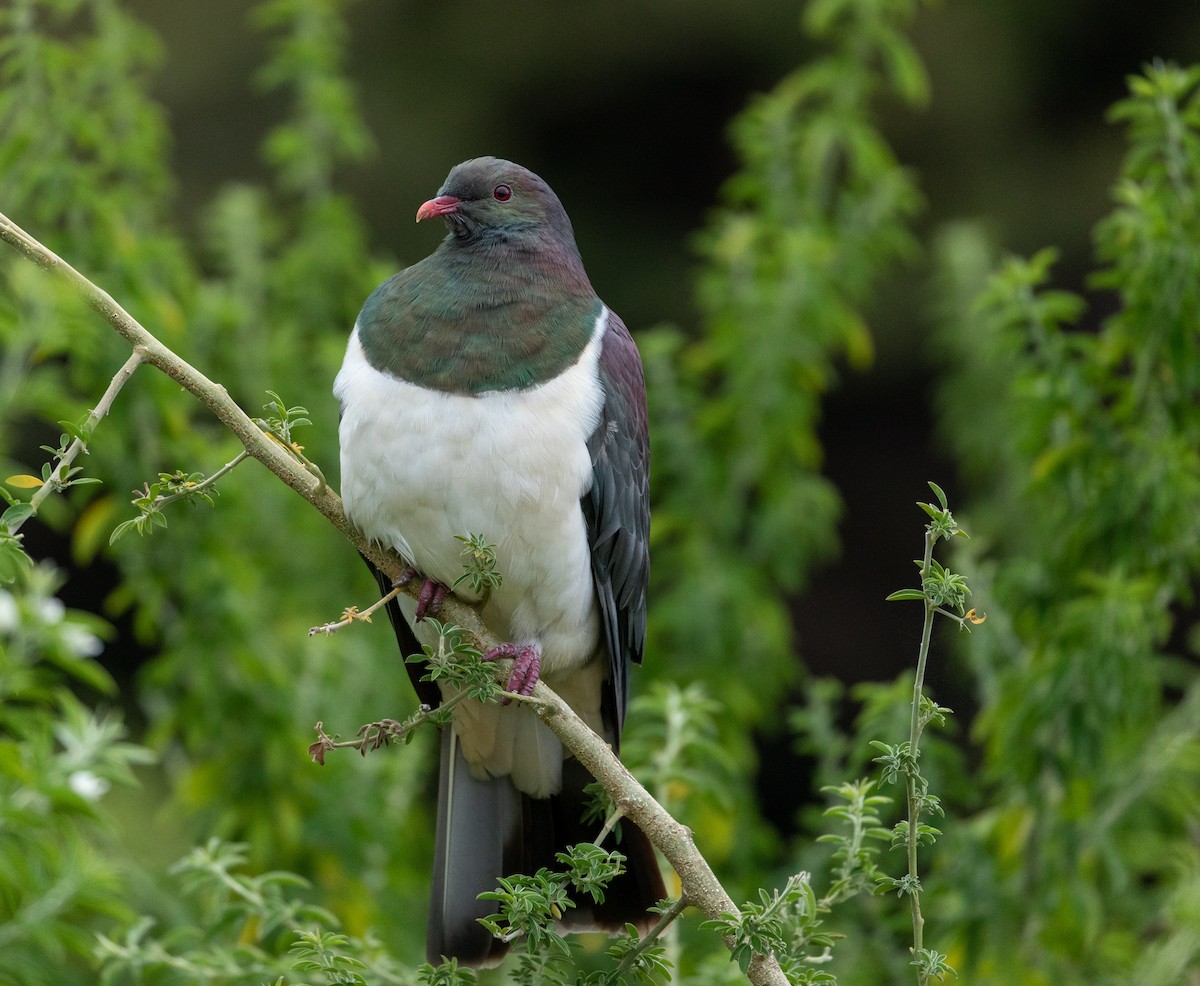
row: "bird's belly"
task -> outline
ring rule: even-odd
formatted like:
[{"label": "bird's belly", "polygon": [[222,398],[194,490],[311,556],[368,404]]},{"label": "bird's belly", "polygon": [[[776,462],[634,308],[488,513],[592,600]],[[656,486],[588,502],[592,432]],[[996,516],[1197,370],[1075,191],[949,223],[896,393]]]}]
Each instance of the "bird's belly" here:
[{"label": "bird's belly", "polygon": [[579,499],[591,483],[591,465],[586,443],[598,420],[601,397],[588,351],[574,367],[548,383],[525,390],[465,396],[429,391],[375,370],[367,363],[354,336],[335,388],[344,408],[341,422],[342,490],[347,516],[371,539],[393,547],[426,576],[451,586],[464,572],[463,544],[454,535],[480,534],[494,544],[502,585],[490,590],[482,615],[498,638],[541,644],[545,674],[577,666],[591,658],[598,644],[598,625],[590,565],[590,549]]}]

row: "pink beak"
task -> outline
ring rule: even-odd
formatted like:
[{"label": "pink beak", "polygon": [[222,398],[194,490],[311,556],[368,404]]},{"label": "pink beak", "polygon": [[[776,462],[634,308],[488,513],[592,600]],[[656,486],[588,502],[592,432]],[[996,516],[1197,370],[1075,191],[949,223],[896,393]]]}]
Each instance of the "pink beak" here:
[{"label": "pink beak", "polygon": [[458,212],[461,200],[453,195],[441,195],[422,204],[416,214],[416,221],[419,222],[428,218],[450,214]]}]

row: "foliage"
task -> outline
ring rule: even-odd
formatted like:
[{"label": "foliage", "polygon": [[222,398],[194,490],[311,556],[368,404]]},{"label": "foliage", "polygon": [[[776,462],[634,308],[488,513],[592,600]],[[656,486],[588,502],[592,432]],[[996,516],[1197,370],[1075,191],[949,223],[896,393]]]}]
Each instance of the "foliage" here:
[{"label": "foliage", "polygon": [[[836,978],[826,972],[802,979],[797,976],[801,959],[791,954],[794,936],[801,948],[811,946],[828,949],[834,941],[829,935],[815,933],[815,927],[819,924],[817,898],[810,885],[807,874],[797,874],[790,878],[784,888],[768,894],[766,890],[759,890],[759,901],[745,903],[736,917],[729,914],[702,926],[723,935],[731,935],[737,940],[731,957],[745,973],[754,954],[773,954],[790,958],[784,965],[791,982],[835,982]],[[794,935],[793,925],[807,926],[803,932]]]},{"label": "foliage", "polygon": [[94,982],[88,967],[96,930],[113,921],[128,921],[132,916],[123,896],[121,866],[109,856],[108,818],[101,803],[110,787],[133,783],[133,767],[151,761],[150,751],[125,741],[125,729],[114,710],[90,709],[72,690],[112,699],[115,683],[95,662],[108,629],[91,616],[66,610],[55,594],[61,579],[48,565],[29,567],[6,588],[0,588],[0,834],[0,952],[3,956],[0,982],[29,986]]},{"label": "foliage", "polygon": [[[775,954],[790,981],[800,983],[837,983],[833,949],[842,936],[823,928],[827,915],[868,888],[879,894],[892,892],[911,901],[912,961],[919,986],[954,972],[943,954],[924,946],[924,920],[921,909],[922,886],[918,873],[918,848],[931,845],[942,832],[921,821],[921,817],[943,812],[921,768],[921,742],[926,725],[944,725],[950,710],[937,705],[925,694],[924,675],[929,655],[932,623],[939,614],[965,628],[984,619],[965,611],[966,581],[949,574],[932,557],[937,541],[963,535],[948,507],[946,496],[936,484],[930,483],[939,503],[918,503],[930,518],[926,526],[924,558],[918,563],[922,579],[922,589],[894,592],[891,600],[920,600],[925,611],[911,698],[908,739],[894,745],[875,739],[869,744],[881,754],[875,757],[883,784],[900,783],[905,791],[906,815],[889,829],[882,825],[879,813],[892,799],[872,793],[878,782],[865,778],[824,789],[837,800],[824,813],[841,827],[818,836],[816,841],[835,846],[829,860],[828,891],[819,898],[807,871],[791,876],[781,891],[759,891],[759,900],[746,903],[739,914],[726,914],[701,926],[733,938],[732,957],[745,972],[753,954]],[[881,841],[906,851],[906,870],[900,878],[886,876],[878,862]],[[947,584],[955,588],[948,599]],[[958,612],[945,610],[947,602]]]},{"label": "foliage", "polygon": [[733,760],[717,740],[717,719],[722,707],[695,681],[684,687],[669,682],[656,682],[633,700],[631,716],[638,725],[622,743],[622,759],[660,803],[669,807],[675,816],[706,828],[705,817],[729,811],[733,787]]},{"label": "foliage", "polygon": [[[168,381],[143,369],[123,391],[76,464],[103,481],[42,502],[37,519],[63,533],[77,566],[116,564],[90,577],[106,589],[105,611],[132,628],[139,644],[155,654],[126,701],[146,719],[145,739],[161,756],[147,783],[171,791],[171,824],[136,848],[158,855],[175,852],[174,842],[220,836],[246,843],[254,866],[311,872],[354,936],[373,926],[416,951],[421,931],[401,917],[421,905],[427,857],[403,849],[410,835],[430,827],[421,807],[424,757],[373,758],[357,770],[314,770],[299,738],[331,710],[361,723],[412,704],[405,677],[385,645],[326,637],[304,644],[311,617],[339,596],[371,591],[368,573],[295,497],[243,469],[225,475],[240,450],[223,429],[188,404]],[[270,184],[225,186],[205,213],[199,235],[185,235],[173,209],[166,128],[146,86],[160,46],[120,5],[110,0],[26,0],[0,9],[0,120],[5,136],[0,202],[214,377],[248,408],[265,404],[263,426],[291,448],[303,423],[312,461],[333,461],[336,418],[328,382],[345,337],[327,327],[351,324],[359,303],[392,265],[368,256],[355,210],[332,188],[335,169],[365,149],[341,67],[343,40],[340,5],[317,0],[265,4],[261,22],[273,45],[263,82],[294,102],[269,145]],[[43,442],[41,420],[80,420],[126,357],[117,339],[30,265],[6,254],[0,316],[5,370],[0,374],[1,476],[41,474],[37,461],[21,461]],[[109,553],[109,536],[129,522],[128,489],[141,501],[135,520],[159,526],[168,497],[212,498],[218,488],[197,477],[219,478],[219,509],[194,511],[153,538],[122,538]],[[10,576],[19,573],[20,542],[4,537],[1,546]],[[304,394],[312,415],[275,395]],[[395,817],[391,826],[378,826],[381,811]]]},{"label": "foliage", "polygon": [[[685,354],[680,377],[668,360],[682,344],[670,334],[646,341],[650,377],[659,377],[656,435],[667,431],[672,399],[695,411],[703,393],[718,394],[675,450],[701,453],[687,468],[667,457],[658,566],[701,574],[688,560],[711,550],[709,578],[673,581],[655,618],[660,648],[680,649],[684,615],[745,604],[748,635],[733,621],[686,629],[698,675],[710,678],[733,648],[768,681],[789,678],[790,650],[781,590],[796,590],[808,562],[830,550],[835,496],[817,475],[816,410],[839,352],[867,359],[869,342],[856,307],[885,263],[906,251],[915,190],[870,122],[870,104],[883,84],[912,101],[924,90],[918,63],[898,29],[915,4],[861,0],[811,5],[806,24],[834,53],[795,73],[743,115],[733,134],[744,165],[702,246],[710,271],[700,289],[709,329]],[[213,842],[202,873],[243,889],[234,896],[261,909],[237,914],[250,939],[206,938],[203,928],[229,929],[210,912],[194,919],[200,938],[139,922],[104,940],[110,978],[151,966],[218,975],[234,948],[250,947],[251,967],[268,972],[282,947],[280,913],[303,917],[279,891],[285,876],[230,877],[234,863],[304,865],[323,874],[326,894],[368,924],[405,911],[391,891],[386,910],[366,891],[404,886],[403,835],[394,827],[381,839],[369,800],[348,795],[346,774],[315,782],[277,743],[297,717],[314,717],[316,698],[350,707],[376,697],[370,660],[336,643],[339,675],[315,660],[286,656],[275,640],[327,593],[332,580],[299,577],[289,549],[307,522],[292,499],[253,494],[227,476],[237,463],[222,435],[173,400],[172,388],[153,380],[104,420],[106,440],[89,442],[89,462],[105,488],[44,506],[39,517],[70,531],[81,561],[97,557],[108,531],[123,581],[108,602],[114,613],[129,613],[144,641],[160,652],[139,688],[155,744],[194,830],[246,840],[232,858]],[[274,39],[261,82],[292,97],[290,115],[263,143],[272,185],[225,187],[208,210],[200,246],[172,228],[165,126],[144,85],[157,48],[143,29],[113,2],[28,1],[12,12],[6,81],[49,104],[69,91],[79,114],[67,126],[96,118],[131,140],[106,142],[91,174],[70,156],[22,159],[4,193],[6,206],[37,228],[52,228],[69,212],[71,235],[54,244],[179,345],[186,324],[193,357],[244,403],[273,385],[262,426],[300,457],[291,429],[315,421],[317,450],[329,449],[331,413],[288,406],[276,392],[320,393],[333,352],[313,327],[351,322],[354,307],[383,269],[367,255],[353,210],[334,190],[337,167],[370,146],[340,66],[345,33],[338,4],[311,0],[267,0],[255,17]],[[15,306],[3,323],[29,366],[69,349],[70,357],[10,398],[27,413],[92,398],[112,367],[111,339],[89,352],[72,299],[44,298],[22,268],[12,267]],[[666,752],[650,757],[654,783],[683,803],[723,790],[728,805],[738,773],[707,737],[714,709],[701,690],[659,690]],[[212,503],[221,479],[220,514],[197,513],[168,539],[119,539],[122,533],[164,527],[162,508],[177,498]],[[10,96],[2,106],[15,147],[45,147],[45,114]],[[737,508],[714,542],[695,521],[697,483],[726,478],[708,490]],[[357,974],[331,956],[344,943],[328,930],[300,943],[306,971]],[[413,791],[413,759],[374,759],[376,790]],[[662,971],[655,949],[628,939],[613,946],[623,969]],[[462,655],[448,627],[429,657],[433,675],[462,674]],[[486,541],[466,540],[481,589],[496,578]],[[363,750],[401,734],[378,718],[357,742]],[[256,603],[273,583],[290,587],[285,603],[266,617]],[[127,521],[108,487],[134,486],[137,516]],[[752,351],[787,353],[752,365],[741,359],[749,329],[760,333]],[[754,713],[749,693],[733,690],[728,705],[743,723]],[[72,183],[66,199],[40,195],[42,181]],[[547,976],[540,955],[530,955],[521,975]],[[762,448],[733,440],[747,426],[763,435]],[[226,644],[218,662],[210,652],[213,626]],[[314,759],[337,745],[320,729]],[[261,565],[241,564],[247,544],[255,545]],[[43,17],[58,28],[53,42],[41,31]],[[167,456],[190,467],[165,473]],[[863,864],[861,841],[845,858]],[[477,658],[470,680],[483,687]]]},{"label": "foliage", "polygon": [[[560,935],[554,920],[575,893],[600,894],[618,858],[580,846],[555,870],[507,880],[495,893],[497,931],[525,940],[508,969],[519,982],[736,982],[754,950],[773,950],[795,982],[929,981],[955,968],[977,983],[1177,983],[1200,969],[1200,858],[1195,849],[1200,722],[1194,589],[1200,564],[1200,355],[1200,70],[1152,64],[1112,112],[1130,139],[1111,214],[1095,228],[1098,269],[1088,297],[1053,287],[1054,249],[991,266],[990,245],[973,227],[942,230],[937,257],[942,435],[961,467],[974,540],[943,561],[931,549],[958,529],[936,486],[919,586],[893,595],[925,607],[916,676],[853,687],[808,680],[803,707],[781,708],[798,669],[787,606],[816,562],[834,553],[838,494],[820,474],[819,408],[841,365],[871,360],[865,312],[881,274],[913,253],[918,191],[875,125],[881,97],[919,106],[928,85],[905,30],[917,0],[812,0],[803,21],[825,50],[753,102],[730,129],[739,168],[699,241],[701,330],[642,333],[656,443],[652,652],[669,655],[675,684],[653,683],[636,702],[623,752],[658,798],[695,830],[749,903],[702,929],[689,920],[613,939],[604,955]],[[84,982],[475,983],[476,974],[450,964],[411,970],[428,870],[425,723],[442,712],[387,719],[413,702],[386,635],[303,638],[330,598],[371,591],[368,575],[293,496],[238,470],[239,449],[163,380],[142,372],[100,422],[87,413],[128,353],[40,272],[8,255],[0,260],[0,452],[6,484],[0,549],[0,983]],[[266,180],[221,187],[192,234],[173,200],[167,120],[147,92],[162,46],[115,0],[15,0],[0,12],[0,203],[262,416],[261,426],[315,472],[335,459],[330,378],[358,302],[394,265],[369,253],[361,219],[339,186],[343,169],[372,146],[343,64],[347,32],[339,0],[263,0],[253,20],[270,41],[259,83],[287,108],[263,142]],[[762,831],[748,798],[751,729],[776,718],[790,722],[828,804],[806,812],[804,837],[787,859]],[[62,606],[59,576],[23,551],[33,516],[64,539],[84,578],[109,587],[103,607],[156,656],[124,696],[95,660],[108,625]],[[966,737],[922,686],[934,615],[973,625],[963,567],[988,607],[988,626],[960,644],[979,710]],[[369,725],[345,745],[318,726],[313,760],[339,745],[374,749],[402,736],[415,749],[312,768],[298,737],[330,715]],[[449,627],[438,626],[430,673],[493,696],[490,672]],[[491,544],[474,533],[460,538],[476,591],[500,584]],[[174,498],[214,505],[146,539]],[[201,845],[165,876],[154,865],[175,842]],[[167,794],[165,836],[138,809],[164,789]],[[118,699],[145,721],[141,746],[127,741]],[[885,863],[888,843],[905,855],[897,876]],[[925,913],[944,953],[924,947]],[[732,961],[711,931],[734,938]]]},{"label": "foliage", "polygon": [[502,574],[496,567],[495,545],[487,541],[486,537],[480,534],[471,533],[467,535],[454,535],[464,546],[461,553],[467,560],[464,573],[450,588],[456,588],[464,582],[468,583],[472,592],[478,594],[500,586],[504,580]]},{"label": "foliage", "polygon": [[[796,667],[786,607],[788,595],[800,588],[811,565],[834,554],[837,493],[820,473],[821,451],[816,432],[821,396],[835,380],[835,362],[843,357],[859,367],[871,360],[871,339],[860,310],[886,267],[915,248],[908,224],[920,203],[913,176],[900,167],[874,122],[874,103],[884,91],[912,104],[924,100],[926,85],[919,60],[902,30],[918,9],[916,0],[842,0],[808,4],[804,24],[830,50],[790,74],[736,117],[730,133],[740,166],[698,244],[704,264],[697,289],[704,333],[690,344],[674,333],[652,334],[644,342],[655,445],[655,573],[652,651],[691,654],[692,676],[719,685],[729,711],[741,725],[770,714],[759,695],[793,679]],[[730,680],[725,664],[735,653],[743,674]]]},{"label": "foliage", "polygon": [[408,986],[417,980],[414,973],[396,964],[374,939],[358,940],[323,928],[338,923],[330,912],[302,901],[296,893],[308,883],[293,873],[269,872],[250,877],[240,872],[247,860],[246,846],[213,840],[195,849],[171,868],[185,896],[196,903],[192,921],[152,936],[154,921],[146,917],[132,924],[118,941],[101,933],[95,947],[103,986],[118,984],[222,983],[258,986],[274,975],[278,986],[286,982],[304,986],[290,972],[317,974],[314,984],[372,984]]},{"label": "foliage", "polygon": [[[817,433],[821,397],[835,381],[838,360],[865,367],[873,355],[863,310],[877,281],[896,260],[911,255],[915,245],[909,225],[921,202],[913,176],[899,165],[875,122],[876,102],[885,94],[916,105],[926,97],[923,69],[902,29],[917,12],[917,0],[840,0],[807,4],[803,26],[828,49],[791,73],[739,114],[729,130],[739,168],[723,190],[721,205],[697,241],[702,263],[696,294],[704,324],[694,341],[671,329],[641,334],[654,444],[651,613],[648,652],[688,656],[685,672],[675,658],[669,674],[703,682],[722,701],[721,741],[743,764],[755,756],[748,743],[752,728],[769,726],[780,708],[762,696],[784,695],[800,669],[788,605],[813,565],[836,554],[837,492],[821,473],[822,455]],[[733,772],[728,784],[735,815],[725,812],[703,831],[715,857],[729,853],[742,869],[760,857],[764,835],[756,835],[751,792],[736,787],[750,772]]]},{"label": "foliage", "polygon": [[965,535],[949,509],[946,496],[938,485],[929,483],[938,503],[917,503],[930,519],[926,527],[923,558],[918,564],[921,581],[920,590],[901,590],[890,595],[888,600],[918,600],[923,603],[924,617],[913,687],[908,740],[897,745],[875,740],[870,744],[881,753],[873,760],[881,765],[882,783],[902,783],[905,788],[906,817],[897,822],[892,831],[891,848],[904,848],[907,856],[907,870],[900,878],[877,876],[876,893],[895,891],[899,897],[907,896],[911,904],[913,939],[912,953],[919,986],[925,986],[932,979],[942,980],[947,972],[953,972],[942,954],[924,947],[924,919],[921,909],[922,886],[918,873],[918,849],[933,844],[942,832],[921,820],[923,816],[944,815],[940,798],[930,792],[929,780],[922,774],[920,742],[926,727],[932,724],[944,726],[951,709],[940,706],[923,693],[933,622],[939,614],[956,622],[964,630],[985,620],[973,610],[965,611],[966,598],[970,593],[965,578],[944,568],[932,555],[938,542]]},{"label": "foliage", "polygon": [[[963,975],[993,982],[1168,982],[1197,965],[1200,937],[1180,923],[1175,902],[1194,893],[1198,682],[1194,660],[1194,589],[1200,552],[1195,506],[1200,492],[1197,323],[1200,312],[1200,211],[1200,71],[1156,63],[1129,82],[1130,93],[1111,112],[1129,130],[1130,148],[1114,190],[1114,209],[1095,229],[1101,317],[1079,296],[1048,286],[1055,253],[1002,261],[970,308],[961,301],[975,292],[979,274],[961,260],[982,255],[966,230],[955,231],[943,254],[943,291],[947,299],[943,343],[950,360],[943,396],[945,433],[961,455],[975,489],[973,566],[984,566],[994,632],[974,636],[965,652],[978,682],[982,709],[976,724],[991,807],[967,824],[946,879],[958,885],[959,935],[969,960]],[[987,402],[966,400],[968,391],[993,395]],[[1151,979],[1143,962],[1153,953],[1157,971]],[[1164,949],[1176,959],[1162,966]]]}]

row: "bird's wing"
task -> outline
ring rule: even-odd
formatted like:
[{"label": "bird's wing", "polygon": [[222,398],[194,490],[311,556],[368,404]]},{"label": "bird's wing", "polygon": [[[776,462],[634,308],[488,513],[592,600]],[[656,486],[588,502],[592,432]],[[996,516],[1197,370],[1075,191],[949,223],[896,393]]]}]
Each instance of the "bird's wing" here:
[{"label": "bird's wing", "polygon": [[605,398],[598,426],[588,442],[593,468],[593,482],[581,500],[591,548],[592,574],[601,617],[602,631],[610,662],[610,679],[604,705],[615,732],[614,741],[619,738],[629,696],[628,664],[642,662],[646,628],[646,595],[649,567],[648,539],[649,533],[649,453],[644,376],[635,343],[620,318],[610,311],[597,370]]}]

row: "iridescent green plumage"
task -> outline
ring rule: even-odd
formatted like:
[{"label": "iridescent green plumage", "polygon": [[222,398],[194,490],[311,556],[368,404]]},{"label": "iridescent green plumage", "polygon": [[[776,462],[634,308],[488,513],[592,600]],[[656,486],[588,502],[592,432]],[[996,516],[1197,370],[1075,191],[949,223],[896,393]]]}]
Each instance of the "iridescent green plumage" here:
[{"label": "iridescent green plumage", "polygon": [[[479,158],[457,166],[438,194],[459,200],[459,207],[445,216],[451,231],[433,254],[387,280],[367,300],[358,319],[359,337],[371,366],[406,381],[443,392],[469,394],[529,387],[556,377],[577,360],[589,340],[602,306],[581,265],[569,219],[543,181],[523,168],[492,158]],[[497,187],[507,188],[511,196],[501,203],[494,197]]]}]

